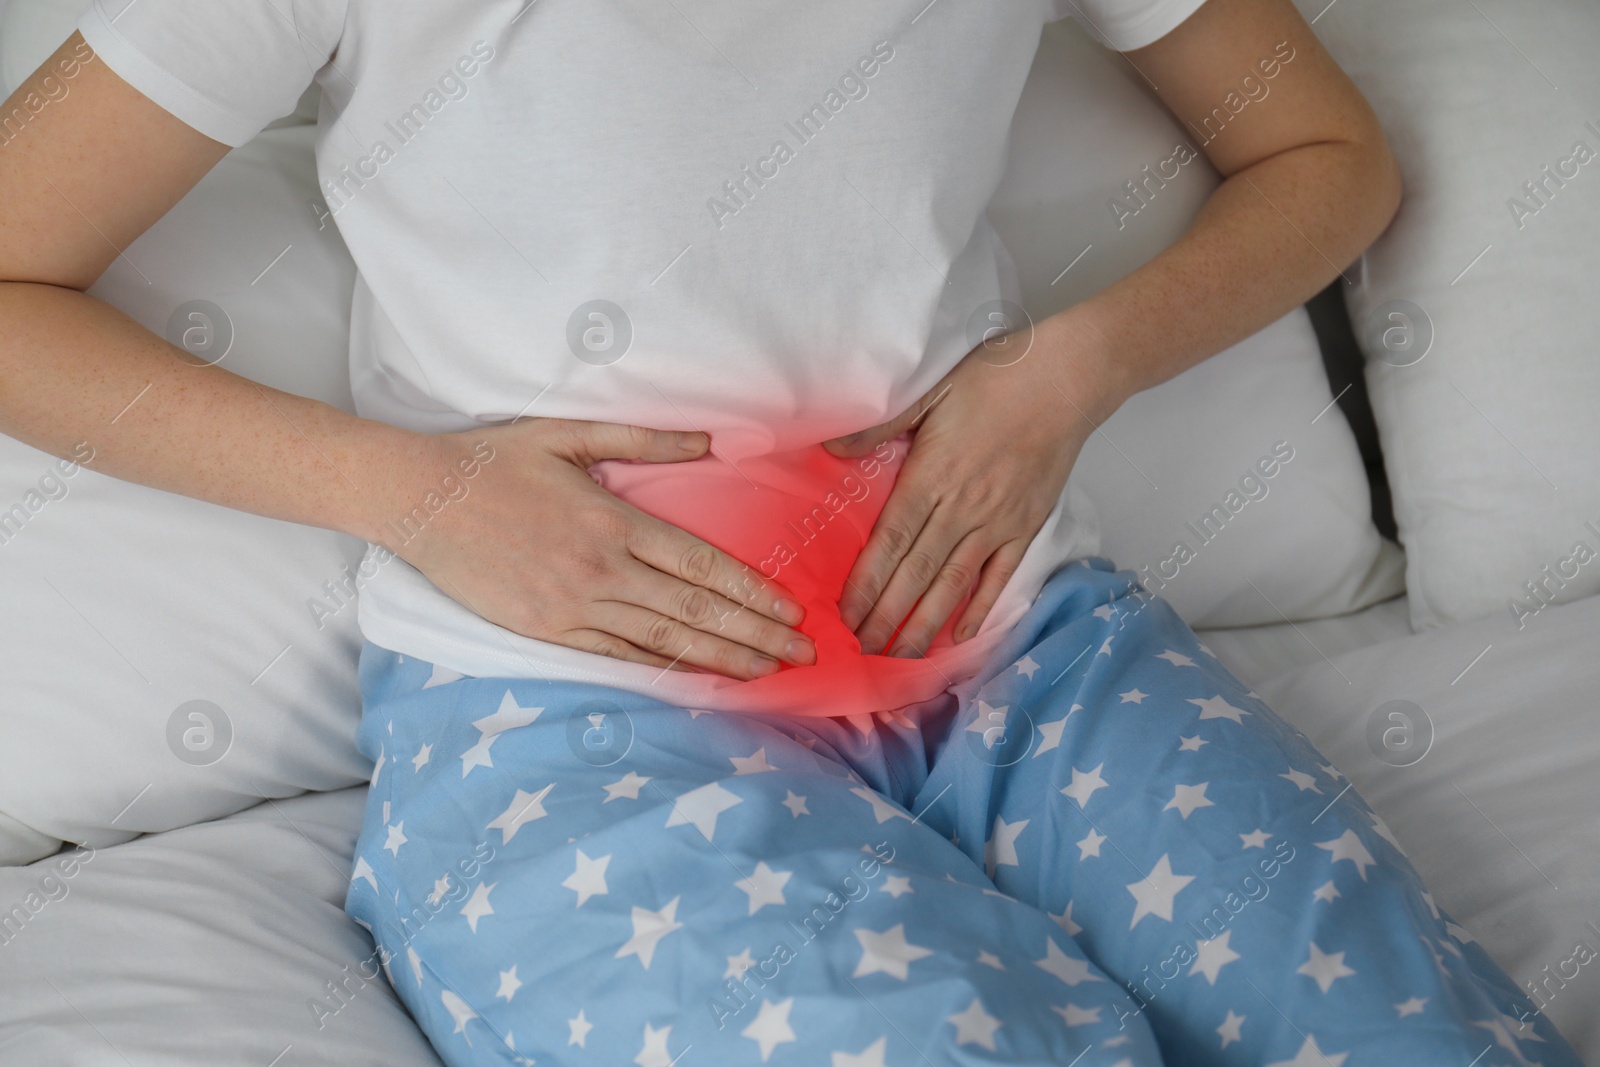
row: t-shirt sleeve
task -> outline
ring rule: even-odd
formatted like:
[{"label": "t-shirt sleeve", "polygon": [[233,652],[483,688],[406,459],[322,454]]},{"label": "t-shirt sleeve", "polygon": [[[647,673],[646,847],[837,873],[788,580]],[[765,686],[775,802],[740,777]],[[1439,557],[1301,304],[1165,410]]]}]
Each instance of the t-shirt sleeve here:
[{"label": "t-shirt sleeve", "polygon": [[1074,17],[1094,36],[1109,47],[1118,51],[1128,51],[1146,46],[1169,33],[1198,9],[1205,0],[1050,0],[1054,19]]},{"label": "t-shirt sleeve", "polygon": [[93,0],[76,25],[92,49],[113,71],[154,102],[206,136],[233,147],[242,146],[273,121],[294,111],[302,94],[334,56],[343,28],[348,0]]}]

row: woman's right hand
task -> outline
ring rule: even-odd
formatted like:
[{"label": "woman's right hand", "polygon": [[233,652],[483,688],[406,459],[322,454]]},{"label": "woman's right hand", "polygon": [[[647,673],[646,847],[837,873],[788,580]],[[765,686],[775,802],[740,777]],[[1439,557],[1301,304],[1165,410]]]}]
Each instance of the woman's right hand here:
[{"label": "woman's right hand", "polygon": [[[485,619],[525,636],[624,660],[677,669],[695,667],[746,680],[777,672],[779,659],[801,666],[816,662],[811,640],[793,627],[804,617],[798,599],[748,566],[672,524],[655,519],[598,486],[587,468],[604,459],[677,462],[699,458],[709,446],[707,436],[601,422],[530,418],[509,424],[457,433],[416,436],[421,455],[403,460],[394,492],[385,494],[391,514],[371,514],[372,539],[415,566],[447,594]],[[431,492],[436,513],[424,504]]]}]

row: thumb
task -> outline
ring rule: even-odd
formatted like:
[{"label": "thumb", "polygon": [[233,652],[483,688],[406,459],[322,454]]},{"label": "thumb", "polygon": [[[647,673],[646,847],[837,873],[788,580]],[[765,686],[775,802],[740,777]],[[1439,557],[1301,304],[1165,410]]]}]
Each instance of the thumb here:
[{"label": "thumb", "polygon": [[694,459],[704,454],[709,446],[709,439],[704,433],[669,431],[627,424],[559,419],[562,423],[553,450],[585,468],[606,459],[676,462]]},{"label": "thumb", "polygon": [[892,440],[913,427],[949,390],[948,382],[942,382],[925,396],[889,421],[867,429],[823,442],[823,447],[838,458],[857,458],[870,453],[885,441]]}]

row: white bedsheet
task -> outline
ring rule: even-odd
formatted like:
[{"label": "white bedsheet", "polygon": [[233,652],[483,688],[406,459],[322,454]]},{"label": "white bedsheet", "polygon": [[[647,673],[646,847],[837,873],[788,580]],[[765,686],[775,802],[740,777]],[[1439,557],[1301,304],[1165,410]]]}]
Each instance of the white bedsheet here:
[{"label": "white bedsheet", "polygon": [[[441,1067],[440,1061],[381,976],[363,984],[360,967],[371,973],[372,941],[343,912],[342,905],[366,787],[267,802],[224,819],[147,836],[96,851],[74,874],[48,889],[40,883],[55,861],[0,869],[0,908],[24,907],[31,892],[43,907],[0,931],[0,1064],[35,1067],[296,1067],[337,1064],[346,1067]],[[339,998],[330,993],[328,982],[344,986]]]},{"label": "white bedsheet", "polygon": [[[385,984],[349,978],[343,1006],[328,991],[371,956],[370,942],[340,907],[365,791],[362,787],[263,804],[224,819],[101,849],[49,900],[41,881],[51,862],[0,870],[0,909],[23,905],[32,891],[45,903],[17,929],[0,932],[0,1063],[78,1067],[293,1067],[304,1064],[439,1066],[439,1062]],[[1522,984],[1560,970],[1580,938],[1600,951],[1600,875],[1600,722],[1600,661],[1593,653],[1600,626],[1600,597],[1544,611],[1520,635],[1499,618],[1403,637],[1404,603],[1394,601],[1344,619],[1204,634],[1207,645],[1311,738],[1386,820],[1441,904]],[[1369,750],[1365,730],[1371,710],[1391,699],[1409,699],[1427,711],[1437,733],[1429,754],[1409,767],[1388,766]],[[1600,1062],[1600,962],[1597,958],[1548,1000],[1548,1014],[1589,1062]]]},{"label": "white bedsheet", "polygon": [[[1519,633],[1509,613],[1338,653],[1329,650],[1332,639],[1358,640],[1365,628],[1385,625],[1371,616],[1342,630],[1306,631],[1330,656],[1252,684],[1270,706],[1303,730],[1385,820],[1441,906],[1478,939],[1520,986],[1547,981],[1544,1011],[1589,1063],[1600,1063],[1600,889],[1600,659],[1600,596],[1544,610]],[[1396,767],[1379,758],[1368,739],[1368,719],[1393,700],[1409,700],[1426,714],[1434,735],[1430,750],[1415,764]]]}]

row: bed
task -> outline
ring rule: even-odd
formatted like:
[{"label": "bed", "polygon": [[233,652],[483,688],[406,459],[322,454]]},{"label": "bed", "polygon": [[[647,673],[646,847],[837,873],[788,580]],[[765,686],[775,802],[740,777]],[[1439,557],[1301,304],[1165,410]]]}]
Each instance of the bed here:
[{"label": "bed", "polygon": [[[1420,3],[1396,26],[1372,26],[1373,3],[1345,0],[1342,10],[1307,6],[1318,32],[1379,108],[1419,202],[1353,271],[1359,280],[1127,407],[1087,449],[1075,477],[1098,505],[1103,546],[1121,565],[1157,567],[1180,519],[1200,513],[1279,433],[1296,441],[1300,464],[1164,591],[1216,656],[1310,738],[1380,815],[1444,908],[1493,956],[1587,1060],[1600,1061],[1600,800],[1600,658],[1600,567],[1562,569],[1600,507],[1593,420],[1578,405],[1593,394],[1593,301],[1533,276],[1518,255],[1559,262],[1571,276],[1600,268],[1600,208],[1572,203],[1568,223],[1516,244],[1494,231],[1428,244],[1445,226],[1448,154],[1481,150],[1403,117],[1424,92],[1448,101],[1451,78],[1503,77],[1505,128],[1541,87],[1502,53],[1506,38],[1435,3]],[[369,936],[342,911],[370,768],[353,750],[355,612],[346,608],[361,547],[335,535],[258,520],[60,467],[12,441],[0,449],[0,506],[42,491],[24,526],[0,527],[0,596],[15,608],[0,659],[16,703],[0,723],[0,1062],[31,1065],[440,1064],[388,985]],[[234,370],[348,406],[342,362],[353,268],[334,235],[303,208],[318,195],[310,161],[319,103],[310,91],[297,110],[230,158],[129,252],[155,279],[151,294],[113,267],[93,291],[159,331],[203,300],[227,322]],[[1036,317],[1122,275],[1173,239],[1216,181],[1198,176],[1150,202],[1130,233],[1099,203],[1064,203],[1049,186],[1050,153],[1093,142],[1111,190],[1176,136],[1133,76],[1083,34],[1062,24],[1048,31],[1014,128],[1011,167],[990,211],[1016,258],[1025,305]],[[1480,278],[1546,328],[1547,366],[1517,370],[1548,435],[1511,404],[1517,382],[1472,375],[1491,361],[1495,330],[1472,319],[1490,305]],[[1600,102],[1600,82],[1581,57],[1600,42],[1595,13],[1560,4],[1519,27],[1548,75]],[[0,75],[9,90],[70,32],[81,3],[0,1]],[[1455,345],[1444,384],[1420,380],[1416,336],[1385,332],[1400,296],[1429,308],[1429,344]],[[262,294],[225,280],[285,243],[299,250],[278,290]],[[1489,407],[1474,440],[1426,403],[1446,386]],[[1525,469],[1510,490],[1492,481],[1520,461],[1495,451],[1511,441],[1527,463],[1565,485],[1557,515]],[[1098,118],[1051,106],[1086,83],[1113,102]],[[1170,433],[1140,452],[1138,420],[1190,427],[1180,449]],[[1523,148],[1498,142],[1508,173],[1538,170]],[[1401,71],[1393,48],[1417,58],[1429,38],[1449,42]],[[1449,281],[1480,244],[1501,248]],[[1545,118],[1567,138],[1566,115]]]}]

